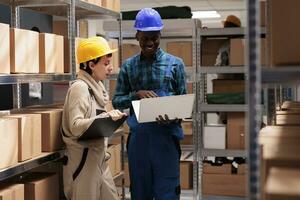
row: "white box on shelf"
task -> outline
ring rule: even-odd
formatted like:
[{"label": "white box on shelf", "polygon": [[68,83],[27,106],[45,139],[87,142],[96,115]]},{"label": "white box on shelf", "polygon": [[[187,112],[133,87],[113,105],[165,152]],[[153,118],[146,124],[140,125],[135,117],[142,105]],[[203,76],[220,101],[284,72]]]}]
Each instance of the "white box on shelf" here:
[{"label": "white box on shelf", "polygon": [[225,149],[226,147],[226,126],[224,125],[212,125],[208,126],[205,126],[204,129],[203,140],[204,148],[207,149]]}]

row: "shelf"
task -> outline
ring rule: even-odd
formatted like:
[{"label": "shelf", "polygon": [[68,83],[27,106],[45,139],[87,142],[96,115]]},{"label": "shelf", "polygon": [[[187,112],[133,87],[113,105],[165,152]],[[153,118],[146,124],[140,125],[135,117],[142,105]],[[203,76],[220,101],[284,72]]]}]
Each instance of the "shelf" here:
[{"label": "shelf", "polygon": [[61,158],[64,156],[64,150],[60,150],[62,151],[47,153],[42,153],[42,155],[36,158],[31,159],[27,161],[20,163],[17,164],[17,165],[4,169],[0,170],[0,181],[2,181],[9,178],[23,173],[28,171],[32,169],[46,164],[50,162],[52,162]]},{"label": "shelf", "polygon": [[225,157],[245,157],[247,156],[247,152],[244,150],[237,150],[221,149],[203,149],[202,152],[202,156],[208,156]]},{"label": "shelf", "polygon": [[[199,35],[203,37],[218,37],[235,36],[244,36],[246,32],[246,29],[244,28],[209,28],[207,29],[202,29],[199,31]],[[266,32],[266,31],[265,27],[262,27],[261,30],[261,34],[265,34]]]},{"label": "shelf", "polygon": [[242,197],[226,196],[217,196],[207,195],[203,195],[202,198],[202,200],[246,200],[246,197]]},{"label": "shelf", "polygon": [[221,66],[217,67],[213,66],[209,67],[211,66],[206,66],[204,67],[200,67],[200,73],[205,74],[214,74],[221,73],[223,74],[228,73],[232,74],[237,73],[244,73],[246,72],[246,68],[242,66],[236,67],[225,67]]},{"label": "shelf", "polygon": [[[15,2],[17,6],[24,7],[40,12],[58,16],[67,16],[68,4],[69,6],[71,4],[71,0],[50,0],[52,1],[46,0],[19,0]],[[75,2],[75,11],[76,17],[77,19],[82,18],[97,18],[101,17],[102,19],[109,18],[115,18],[120,19],[120,13],[92,4],[83,1],[77,0]],[[12,4],[12,1],[6,0],[0,0],[0,3],[6,4],[7,5]]]},{"label": "shelf", "polygon": [[291,83],[295,84],[299,84],[300,82],[300,66],[281,66],[283,67],[271,68],[263,68],[262,71],[262,83],[267,84],[267,83],[282,84],[291,84]]},{"label": "shelf", "polygon": [[[191,83],[195,82],[195,67],[187,67],[185,68],[186,76],[186,81],[190,83]],[[110,74],[108,77],[109,80],[117,80],[118,76],[118,74],[114,73],[115,74]]]},{"label": "shelf", "polygon": [[247,110],[247,106],[243,104],[204,104],[204,103],[200,105],[200,112],[246,112]]},{"label": "shelf", "polygon": [[120,172],[120,173],[114,176],[113,178],[115,182],[117,182],[123,178],[124,176],[124,172]]},{"label": "shelf", "polygon": [[[196,32],[196,28],[200,28],[201,24],[199,20],[195,19],[163,19],[164,27],[162,31],[161,32],[161,38],[170,38],[168,39],[175,38],[192,38],[195,36]],[[122,24],[122,35],[123,39],[135,39],[136,30],[134,28],[134,20],[125,20],[121,22]],[[103,25],[103,29],[106,33],[107,31],[107,36],[111,38],[118,38],[120,34],[119,29],[119,23],[118,23],[114,21],[104,21]]]},{"label": "shelf", "polygon": [[0,85],[9,84],[23,83],[40,82],[55,82],[70,81],[74,80],[71,74],[67,73],[69,74],[11,74],[7,75],[3,74],[0,74]]}]

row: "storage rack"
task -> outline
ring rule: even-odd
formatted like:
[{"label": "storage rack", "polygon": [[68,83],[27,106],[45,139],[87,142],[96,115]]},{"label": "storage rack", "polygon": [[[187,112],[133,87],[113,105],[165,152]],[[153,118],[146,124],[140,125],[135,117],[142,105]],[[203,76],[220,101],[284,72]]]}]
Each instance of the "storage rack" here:
[{"label": "storage rack", "polygon": [[[27,8],[37,12],[53,15],[67,17],[68,23],[68,36],[70,48],[69,47],[70,59],[70,73],[58,74],[16,74],[0,75],[0,85],[4,85],[13,84],[13,93],[14,108],[18,109],[22,107],[21,102],[21,83],[42,82],[66,82],[74,80],[76,77],[75,52],[76,20],[93,18],[102,19],[113,19],[120,20],[121,16],[120,13],[79,0],[4,0],[0,0],[0,4],[6,5],[10,6],[11,12],[11,27],[20,28],[20,8]],[[64,154],[63,150],[50,153],[44,153],[40,156],[18,164],[17,165],[0,170],[0,182],[14,176],[19,175],[30,170],[63,158]],[[114,177],[115,182],[116,181],[123,179],[124,175],[123,171]],[[123,137],[122,131],[120,131],[112,137]],[[123,199],[125,198],[124,187],[122,187],[122,193]],[[125,168],[122,165],[122,170]]]},{"label": "storage rack", "polygon": [[[193,19],[163,19],[164,27],[161,34],[161,40],[168,41],[191,41],[193,44],[192,54],[193,64],[191,67],[185,67],[187,83],[193,83],[193,93],[196,93],[196,79],[197,81],[196,71],[198,63],[198,58],[199,44],[198,29],[201,25],[199,20]],[[197,199],[198,189],[198,159],[197,161],[199,150],[199,139],[197,133],[198,124],[196,112],[196,105],[195,107],[193,117],[193,145],[181,145],[182,150],[193,151],[194,155],[193,168],[193,191],[192,195],[189,190],[185,190],[181,196],[193,196],[194,199]],[[122,40],[135,40],[136,31],[133,29],[134,21],[122,21]],[[108,38],[113,38],[117,39],[120,37],[120,33],[116,30],[118,25],[115,22],[109,21],[104,23],[104,29],[106,33]],[[110,75],[110,80],[117,80],[117,74]],[[180,24],[180,26],[177,25]]]}]

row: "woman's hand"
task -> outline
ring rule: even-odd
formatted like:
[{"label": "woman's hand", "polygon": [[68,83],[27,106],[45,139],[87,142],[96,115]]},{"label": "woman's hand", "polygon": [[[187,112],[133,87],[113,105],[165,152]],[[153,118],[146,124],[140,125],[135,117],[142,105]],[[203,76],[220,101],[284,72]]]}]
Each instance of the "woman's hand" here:
[{"label": "woman's hand", "polygon": [[120,111],[121,110],[115,109],[113,110],[112,110],[108,112],[107,111],[108,116],[112,118],[112,120],[116,121],[116,120],[120,119],[124,116],[127,116],[127,114]]}]

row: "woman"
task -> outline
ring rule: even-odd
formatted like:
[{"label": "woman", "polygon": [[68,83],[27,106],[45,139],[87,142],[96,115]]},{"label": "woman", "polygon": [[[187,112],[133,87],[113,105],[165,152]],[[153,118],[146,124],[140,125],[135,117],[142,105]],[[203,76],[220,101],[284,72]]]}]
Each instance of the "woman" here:
[{"label": "woman", "polygon": [[[66,162],[63,170],[64,176],[64,191],[67,199],[76,200],[112,200],[119,199],[113,180],[111,173],[106,163],[107,138],[103,138],[85,141],[78,141],[80,136],[84,135],[89,127],[96,118],[110,117],[114,120],[118,120],[126,114],[116,110],[106,111],[105,107],[108,102],[108,95],[101,80],[105,80],[112,70],[111,60],[112,54],[116,49],[112,50],[105,39],[100,37],[94,37],[85,39],[80,42],[77,51],[77,59],[80,64],[80,69],[77,76],[77,80],[70,87],[67,94],[64,106],[62,122],[62,127],[63,139],[66,145]],[[96,111],[100,110],[101,114],[97,115]]]}]

